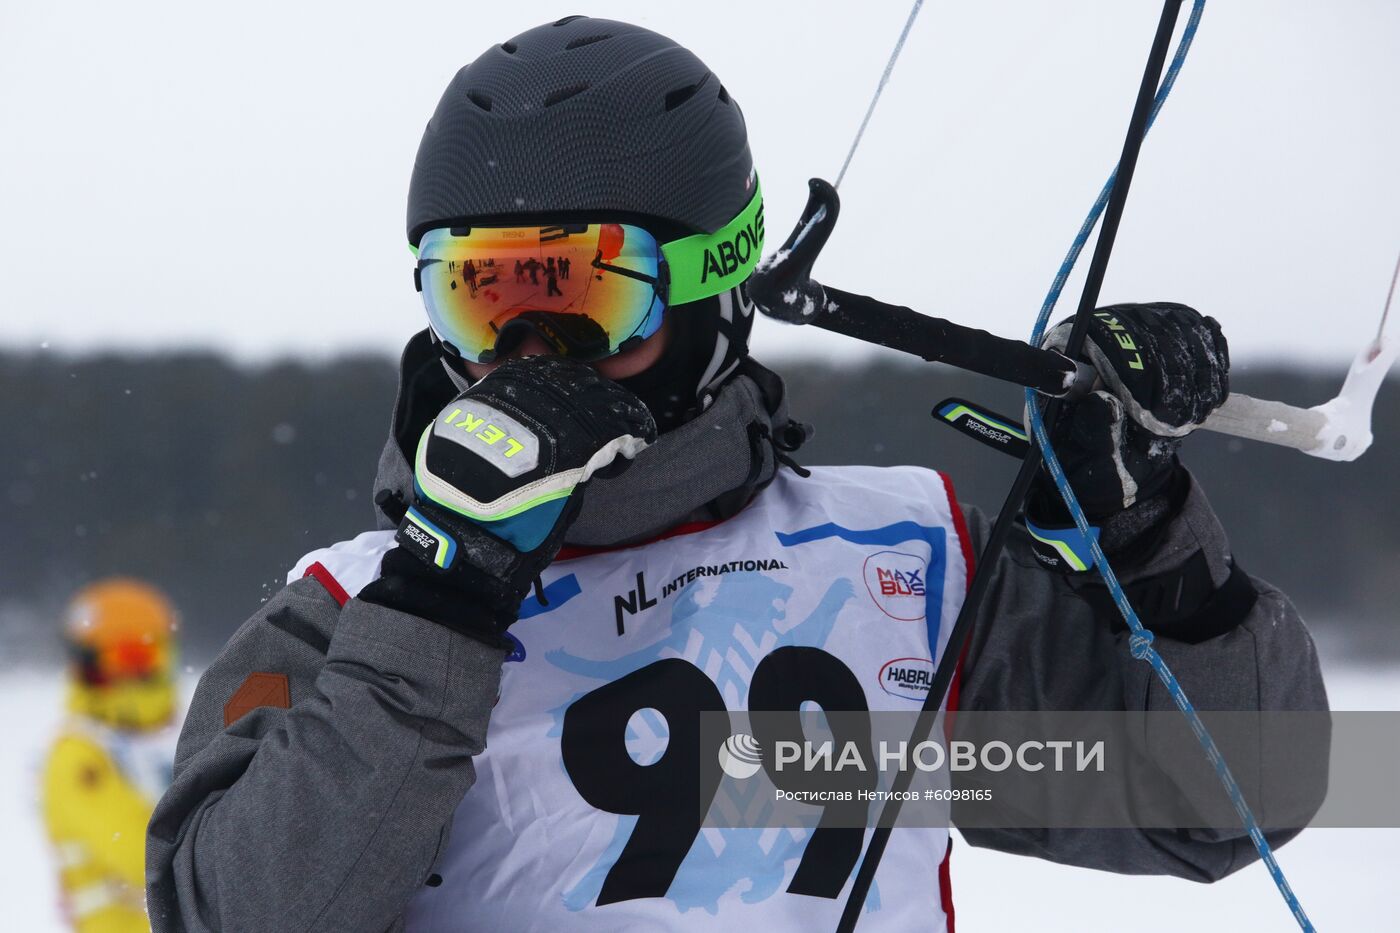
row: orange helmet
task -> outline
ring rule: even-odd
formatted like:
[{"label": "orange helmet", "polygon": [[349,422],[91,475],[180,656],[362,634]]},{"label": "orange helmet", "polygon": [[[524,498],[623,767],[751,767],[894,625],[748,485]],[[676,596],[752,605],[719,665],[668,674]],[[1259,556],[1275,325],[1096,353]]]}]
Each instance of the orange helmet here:
[{"label": "orange helmet", "polygon": [[63,629],[71,660],[70,708],[77,713],[102,719],[115,726],[148,727],[165,721],[173,711],[174,636],[179,624],[173,607],[159,591],[137,580],[114,578],[93,584],[80,591],[71,601]]}]

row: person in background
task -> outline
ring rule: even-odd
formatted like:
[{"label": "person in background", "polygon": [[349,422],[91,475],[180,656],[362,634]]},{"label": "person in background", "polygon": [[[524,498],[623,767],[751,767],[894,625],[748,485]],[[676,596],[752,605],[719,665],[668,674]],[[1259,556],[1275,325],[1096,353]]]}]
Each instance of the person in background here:
[{"label": "person in background", "polygon": [[475,298],[478,290],[477,281],[478,272],[474,264],[469,260],[464,264],[463,273],[464,282],[468,285],[472,297]]},{"label": "person in background", "polygon": [[545,269],[546,280],[547,288],[546,297],[553,296],[558,296],[562,297],[563,294],[558,285],[558,280],[557,267],[551,258]]},{"label": "person in background", "polygon": [[144,904],[145,829],[155,803],[169,786],[177,732],[171,726],[176,710],[175,662],[177,617],[169,601],[151,586],[131,579],[109,579],[84,588],[71,601],[62,631],[70,659],[67,690],[68,715],[50,749],[42,775],[42,814],[57,857],[63,910],[73,929],[82,933],[124,933],[150,930]]}]

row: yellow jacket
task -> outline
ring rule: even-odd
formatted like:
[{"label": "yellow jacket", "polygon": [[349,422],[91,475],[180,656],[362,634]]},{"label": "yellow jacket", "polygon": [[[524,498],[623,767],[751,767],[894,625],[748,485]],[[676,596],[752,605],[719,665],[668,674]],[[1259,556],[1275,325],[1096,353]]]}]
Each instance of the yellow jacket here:
[{"label": "yellow jacket", "polygon": [[51,748],[42,776],[42,814],[58,856],[63,903],[74,929],[80,933],[133,933],[150,930],[144,906],[144,851],[146,826],[157,799],[169,782],[174,736],[170,729],[142,733],[111,729],[91,721],[75,719],[66,724]]}]

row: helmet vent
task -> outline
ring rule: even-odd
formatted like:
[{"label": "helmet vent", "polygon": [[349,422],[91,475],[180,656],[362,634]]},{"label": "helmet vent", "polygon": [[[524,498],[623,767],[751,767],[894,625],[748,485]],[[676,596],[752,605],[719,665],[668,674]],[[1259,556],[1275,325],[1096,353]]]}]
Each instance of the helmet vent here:
[{"label": "helmet vent", "polygon": [[611,34],[603,34],[576,38],[568,42],[565,47],[566,50],[571,50],[611,38]]},{"label": "helmet vent", "polygon": [[514,42],[509,42],[502,43],[500,47],[506,54],[515,54],[518,47]]},{"label": "helmet vent", "polygon": [[586,18],[583,14],[576,14],[574,15],[566,16],[554,22],[552,25],[556,27],[565,25],[579,19]]},{"label": "helmet vent", "polygon": [[668,112],[682,105],[694,95],[706,82],[711,75],[707,74],[694,84],[681,87],[668,92],[664,100],[664,109]]},{"label": "helmet vent", "polygon": [[477,91],[468,91],[466,95],[470,101],[483,111],[490,112],[492,108],[492,101],[489,97]]},{"label": "helmet vent", "polygon": [[543,100],[543,107],[549,107],[559,103],[588,89],[589,85],[585,83],[569,86],[555,91]]},{"label": "helmet vent", "polygon": [[718,93],[718,97],[720,101],[726,104],[730,104],[731,99],[725,87],[722,84]]}]

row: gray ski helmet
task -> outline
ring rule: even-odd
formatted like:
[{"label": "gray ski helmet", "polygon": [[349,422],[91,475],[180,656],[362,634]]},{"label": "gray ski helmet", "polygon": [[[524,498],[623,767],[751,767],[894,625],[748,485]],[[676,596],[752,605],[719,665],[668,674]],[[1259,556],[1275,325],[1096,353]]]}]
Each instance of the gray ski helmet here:
[{"label": "gray ski helmet", "polygon": [[[692,53],[665,36],[623,22],[574,16],[532,29],[490,49],[456,73],[427,126],[416,157],[408,198],[407,234],[415,249],[426,230],[492,218],[505,222],[577,212],[657,220],[655,233],[665,237],[715,232],[741,213],[753,196],[753,168],[742,112],[716,76]],[[670,429],[707,407],[747,354],[754,309],[740,288],[683,306],[662,359],[647,372],[622,381],[649,405],[662,430]],[[443,354],[443,363],[460,389],[472,381],[455,356]]]},{"label": "gray ski helmet", "polygon": [[664,36],[626,23],[574,15],[527,31],[490,49],[455,75],[427,126],[416,157],[408,198],[407,233],[413,247],[427,230],[457,221],[564,212],[626,212],[662,219],[692,232],[713,233],[740,213],[752,197],[752,163],[742,113],[716,76],[691,52]]}]

